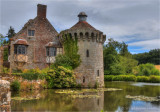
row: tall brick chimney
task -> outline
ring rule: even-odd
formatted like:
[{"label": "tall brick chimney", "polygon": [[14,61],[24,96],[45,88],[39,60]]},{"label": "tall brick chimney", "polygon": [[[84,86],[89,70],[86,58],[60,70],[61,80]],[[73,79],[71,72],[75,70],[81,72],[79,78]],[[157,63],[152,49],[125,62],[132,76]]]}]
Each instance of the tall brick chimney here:
[{"label": "tall brick chimney", "polygon": [[40,18],[46,18],[47,5],[46,7],[46,5],[38,4],[37,7],[37,16]]}]

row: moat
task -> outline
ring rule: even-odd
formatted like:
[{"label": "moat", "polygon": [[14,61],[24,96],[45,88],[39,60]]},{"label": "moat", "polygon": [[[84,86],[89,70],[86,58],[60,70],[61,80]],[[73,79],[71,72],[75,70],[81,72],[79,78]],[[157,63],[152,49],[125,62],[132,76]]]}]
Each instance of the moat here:
[{"label": "moat", "polygon": [[85,96],[87,95],[89,97],[76,97],[71,94],[62,94],[55,92],[58,91],[64,91],[60,89],[59,90],[55,89],[37,91],[26,92],[14,93],[12,91],[11,110],[14,111],[98,111],[100,112],[101,110],[108,111],[127,111],[131,112],[140,111],[150,111],[155,112],[160,111],[160,101],[147,101],[128,98],[125,96],[138,96],[153,97],[160,96],[160,84],[156,83],[152,84],[153,83],[145,83],[125,82],[105,82],[106,88],[116,88],[121,89],[123,90],[111,91],[101,91],[89,93],[86,93],[81,94]]}]

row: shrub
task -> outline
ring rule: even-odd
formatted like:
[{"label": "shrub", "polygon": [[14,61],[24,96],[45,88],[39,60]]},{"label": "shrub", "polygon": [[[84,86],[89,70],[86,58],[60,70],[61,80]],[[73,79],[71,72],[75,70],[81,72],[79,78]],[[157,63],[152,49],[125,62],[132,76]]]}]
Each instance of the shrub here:
[{"label": "shrub", "polygon": [[149,81],[153,83],[160,83],[160,76],[156,76],[152,75],[149,77]]},{"label": "shrub", "polygon": [[37,67],[36,69],[32,69],[23,71],[22,75],[21,73],[22,78],[29,80],[36,80],[41,79],[45,79],[45,75],[47,75],[47,72],[48,68],[43,70],[39,70]]},{"label": "shrub", "polygon": [[114,76],[112,80],[115,81],[136,81],[136,77],[133,75],[116,75],[118,76]]},{"label": "shrub", "polygon": [[22,73],[22,70],[18,69],[14,69],[13,68],[12,73]]},{"label": "shrub", "polygon": [[56,59],[54,64],[50,66],[52,67],[50,68],[54,68],[58,66],[64,66],[66,68],[72,69],[73,67],[73,62],[68,56],[64,55],[60,55],[56,56]]},{"label": "shrub", "polygon": [[77,84],[76,87],[77,88],[82,88],[82,85],[81,84]]},{"label": "shrub", "polygon": [[69,69],[62,66],[58,66],[58,67],[51,70],[50,70],[46,76],[46,80],[48,83],[48,88],[66,88],[75,87],[76,83],[75,82],[75,77],[72,71],[72,70]]},{"label": "shrub", "polygon": [[9,68],[5,67],[2,66],[0,69],[2,69],[2,73],[8,74],[9,72]]},{"label": "shrub", "polygon": [[160,76],[153,75],[149,76],[141,76],[127,75],[114,75],[116,76],[112,75],[105,75],[104,78],[105,81],[129,81],[144,82],[149,82],[156,83],[160,83]]},{"label": "shrub", "polygon": [[19,91],[20,90],[20,86],[21,86],[19,81],[16,80],[12,82],[11,85],[11,90],[15,91]]},{"label": "shrub", "polygon": [[157,70],[153,64],[148,63],[146,64],[141,64],[133,69],[133,74],[137,75],[138,76],[145,76],[156,75],[160,75],[160,71]]},{"label": "shrub", "polygon": [[96,80],[94,88],[98,88],[99,86],[99,84]]},{"label": "shrub", "polygon": [[149,82],[149,77],[147,76],[137,76],[137,77],[136,81],[139,82]]},{"label": "shrub", "polygon": [[37,80],[39,75],[39,73],[24,73],[21,75],[23,79],[32,80]]},{"label": "shrub", "polygon": [[112,80],[114,76],[115,75],[104,75],[104,80],[107,81],[112,81]]}]

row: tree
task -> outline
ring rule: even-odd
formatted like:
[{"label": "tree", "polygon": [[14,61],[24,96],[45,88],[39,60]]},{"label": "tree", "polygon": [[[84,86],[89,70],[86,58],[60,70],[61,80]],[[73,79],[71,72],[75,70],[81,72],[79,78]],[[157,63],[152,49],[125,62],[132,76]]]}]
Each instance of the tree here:
[{"label": "tree", "polygon": [[8,31],[7,35],[9,39],[11,38],[16,34],[14,29],[11,25]]},{"label": "tree", "polygon": [[112,39],[108,39],[109,42],[108,43],[104,48],[104,71],[106,75],[113,75],[128,74],[132,73],[132,69],[136,66],[137,66],[138,62],[134,59],[132,59],[132,55],[131,54],[128,50],[128,45],[127,45],[123,42],[121,43],[117,41],[116,41],[111,38]]},{"label": "tree", "polygon": [[139,64],[142,64],[151,63],[156,65],[160,65],[160,49],[154,49],[152,50],[151,50],[148,52],[136,54],[133,55],[133,58],[139,61]]},{"label": "tree", "polygon": [[107,40],[109,41],[108,43],[104,48],[104,66],[105,74],[115,74],[117,75],[121,73],[118,73],[122,71],[120,70],[121,68],[122,67],[118,66],[119,61],[120,63],[118,52],[116,51],[119,51],[121,46],[120,47],[120,43],[116,41],[115,41],[111,38]]},{"label": "tree", "polygon": [[0,48],[4,43],[4,41],[5,37],[1,34],[0,35]]},{"label": "tree", "polygon": [[123,42],[122,41],[120,51],[120,55],[127,57],[132,57],[131,53],[128,51],[128,45]]}]

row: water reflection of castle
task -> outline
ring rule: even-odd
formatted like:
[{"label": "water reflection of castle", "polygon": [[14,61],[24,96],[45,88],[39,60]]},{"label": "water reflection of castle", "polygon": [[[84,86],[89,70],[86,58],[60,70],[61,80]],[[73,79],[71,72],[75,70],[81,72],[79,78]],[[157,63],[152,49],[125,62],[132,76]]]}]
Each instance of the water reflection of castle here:
[{"label": "water reflection of castle", "polygon": [[76,98],[74,102],[74,106],[76,107],[78,111],[96,111],[101,112],[99,111],[104,110],[104,91],[101,91],[97,93],[86,93],[83,95],[97,95],[97,97],[88,98],[90,97],[86,98],[88,97],[84,98]]}]

